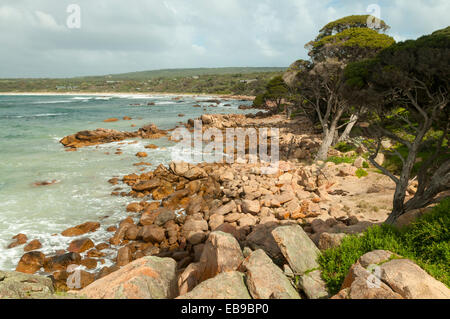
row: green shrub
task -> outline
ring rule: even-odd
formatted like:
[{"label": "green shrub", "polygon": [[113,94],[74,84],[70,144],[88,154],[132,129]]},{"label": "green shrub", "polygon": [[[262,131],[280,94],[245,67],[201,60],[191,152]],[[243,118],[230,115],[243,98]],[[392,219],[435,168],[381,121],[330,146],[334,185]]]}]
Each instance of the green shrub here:
[{"label": "green shrub", "polygon": [[322,276],[331,294],[337,294],[352,264],[356,262],[360,256],[368,252],[379,249],[388,250],[414,261],[428,273],[450,287],[450,234],[448,230],[450,226],[450,198],[446,198],[429,213],[418,219],[410,225],[400,230],[392,226],[382,225],[369,228],[361,235],[350,235],[344,238],[340,246],[324,251],[318,260],[322,272]]},{"label": "green shrub", "polygon": [[369,165],[365,160],[362,165],[364,169],[365,167],[366,169],[369,168]]},{"label": "green shrub", "polygon": [[381,249],[389,250],[398,253],[403,252],[402,247],[398,240],[398,231],[391,226],[387,226],[383,225],[370,228],[364,232],[362,236],[354,235],[350,235],[344,238],[340,246],[335,248],[324,251],[318,260],[320,266],[322,271],[322,276],[326,283],[330,293],[334,295],[338,292],[351,266],[357,261],[359,257],[372,250]]},{"label": "green shrub", "polygon": [[356,158],[356,156],[350,157],[345,157],[347,156],[342,157],[336,156],[332,156],[327,159],[327,162],[332,162],[336,164],[346,163],[353,164]]},{"label": "green shrub", "polygon": [[339,142],[333,147],[337,150],[343,153],[344,153],[355,150],[358,148],[355,145],[344,142]]},{"label": "green shrub", "polygon": [[365,169],[359,168],[358,168],[355,173],[358,178],[360,178],[364,177],[368,175],[367,171],[363,170]]},{"label": "green shrub", "polygon": [[264,99],[264,95],[262,94],[260,94],[256,96],[253,102],[253,107],[259,107],[263,106],[265,102]]}]

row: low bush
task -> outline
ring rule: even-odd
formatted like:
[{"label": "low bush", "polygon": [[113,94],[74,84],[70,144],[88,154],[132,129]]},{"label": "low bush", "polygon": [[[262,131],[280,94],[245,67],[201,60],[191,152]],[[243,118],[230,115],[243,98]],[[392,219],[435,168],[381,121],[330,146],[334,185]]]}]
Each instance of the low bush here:
[{"label": "low bush", "polygon": [[358,178],[360,178],[364,177],[368,175],[367,171],[363,170],[365,169],[359,168],[358,168],[355,173]]},{"label": "low bush", "polygon": [[428,273],[450,287],[450,234],[448,230],[450,226],[450,198],[446,198],[430,212],[400,230],[392,226],[384,225],[371,227],[360,235],[350,235],[344,238],[340,246],[323,252],[318,260],[322,272],[322,276],[331,294],[337,294],[351,266],[363,255],[368,252],[379,249],[388,250],[414,261]]},{"label": "low bush", "polygon": [[346,163],[353,164],[357,156],[352,157],[348,157],[344,156],[345,157],[334,156],[332,156],[327,159],[327,162],[332,162],[336,164]]}]

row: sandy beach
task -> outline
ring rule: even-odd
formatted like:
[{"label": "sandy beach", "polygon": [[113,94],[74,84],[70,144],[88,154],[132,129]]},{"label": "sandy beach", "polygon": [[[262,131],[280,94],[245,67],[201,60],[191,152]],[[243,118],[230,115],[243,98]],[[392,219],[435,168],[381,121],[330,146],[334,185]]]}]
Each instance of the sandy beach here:
[{"label": "sandy beach", "polygon": [[76,96],[83,95],[98,96],[127,97],[134,96],[145,97],[149,97],[161,95],[168,96],[180,97],[184,96],[189,97],[206,97],[226,99],[231,99],[252,100],[256,97],[252,96],[236,95],[221,95],[213,94],[191,93],[178,93],[156,92],[143,93],[111,92],[57,92],[51,91],[53,92],[0,92],[0,96]]}]

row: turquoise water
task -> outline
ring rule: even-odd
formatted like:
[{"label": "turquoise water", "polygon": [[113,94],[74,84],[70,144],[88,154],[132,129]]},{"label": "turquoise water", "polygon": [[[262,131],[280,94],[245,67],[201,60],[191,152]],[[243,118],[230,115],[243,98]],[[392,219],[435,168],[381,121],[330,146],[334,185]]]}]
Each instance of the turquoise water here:
[{"label": "turquoise water", "polygon": [[[58,141],[63,137],[85,129],[108,128],[126,131],[133,131],[146,124],[153,123],[163,129],[173,128],[181,121],[185,122],[189,118],[199,117],[203,112],[214,113],[245,113],[237,107],[250,102],[232,101],[224,101],[216,108],[194,108],[193,104],[210,105],[211,103],[201,102],[208,97],[183,97],[182,102],[172,101],[173,96],[114,96],[104,97],[83,95],[77,96],[0,96],[0,270],[14,270],[23,252],[23,245],[9,250],[5,248],[11,241],[11,237],[19,233],[27,234],[29,240],[38,239],[44,244],[42,251],[47,254],[60,249],[66,249],[73,238],[66,238],[59,235],[64,229],[88,221],[100,221],[101,229],[90,236],[97,243],[107,241],[112,234],[105,232],[106,228],[126,217],[125,205],[133,199],[113,196],[109,194],[119,185],[113,186],[106,182],[111,178],[139,171],[143,167],[136,167],[132,164],[143,161],[134,155],[141,150],[147,152],[150,156],[143,160],[154,164],[147,169],[154,168],[161,163],[166,164],[171,160],[170,148],[174,144],[165,138],[150,141],[137,139],[127,140],[125,145],[114,143],[84,148],[74,152],[66,152]],[[56,179],[58,184],[36,187],[32,183]],[[158,145],[160,149],[150,150],[143,147],[151,142]],[[104,124],[103,120],[114,117],[119,118],[118,122]],[[122,150],[123,155],[115,155],[117,147]],[[121,120],[125,116],[132,117],[131,121]],[[156,106],[147,106],[147,102],[155,102]],[[181,118],[177,115],[181,113],[186,115]],[[139,143],[127,144],[135,141]],[[136,106],[130,104],[142,104]]]}]

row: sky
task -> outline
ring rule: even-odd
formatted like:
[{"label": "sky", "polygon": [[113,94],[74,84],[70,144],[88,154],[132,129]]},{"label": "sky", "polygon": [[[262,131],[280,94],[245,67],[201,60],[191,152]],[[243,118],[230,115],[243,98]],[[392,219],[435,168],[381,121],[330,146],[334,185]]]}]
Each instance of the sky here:
[{"label": "sky", "polygon": [[[398,41],[413,39],[449,25],[450,0],[370,0],[366,1],[332,0],[124,0],[0,0],[0,78],[35,77],[65,77],[110,74],[168,68],[280,66],[286,67],[299,58],[308,58],[304,44],[315,38],[321,28],[330,21],[352,14],[377,14],[392,27],[387,33]],[[377,12],[368,10],[373,7],[378,8]]]}]

